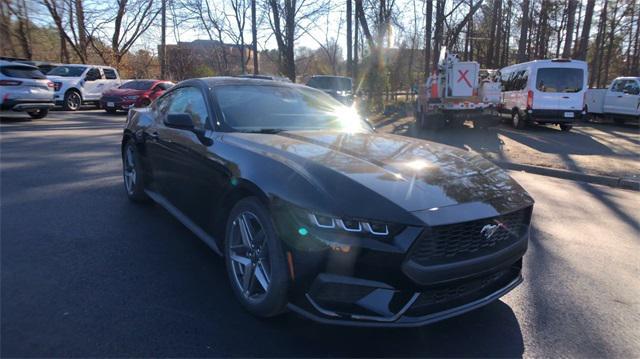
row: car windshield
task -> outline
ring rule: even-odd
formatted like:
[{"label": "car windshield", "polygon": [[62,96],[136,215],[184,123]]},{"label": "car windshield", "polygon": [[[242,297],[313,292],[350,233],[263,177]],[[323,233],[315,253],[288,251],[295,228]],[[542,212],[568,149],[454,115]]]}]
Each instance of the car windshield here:
[{"label": "car windshield", "polygon": [[546,92],[560,92],[569,93],[578,92],[583,89],[583,70],[575,68],[542,68],[538,70],[537,75],[536,87],[539,91]]},{"label": "car windshield", "polygon": [[215,93],[225,121],[234,130],[246,132],[275,132],[293,130],[334,130],[350,132],[371,132],[371,127],[359,117],[355,109],[345,106],[323,92],[299,86],[235,85],[226,85],[215,88]]},{"label": "car windshield", "polygon": [[307,85],[311,87],[325,90],[346,91],[352,91],[352,84],[351,79],[347,78],[339,77],[314,77],[309,80]]},{"label": "car windshield", "polygon": [[130,81],[124,84],[119,87],[121,89],[146,90],[147,90],[151,88],[151,86],[156,82],[154,81],[145,80],[143,81]]},{"label": "car windshield", "polygon": [[87,67],[81,66],[60,66],[55,68],[48,72],[48,75],[54,76],[71,77],[80,77]]}]

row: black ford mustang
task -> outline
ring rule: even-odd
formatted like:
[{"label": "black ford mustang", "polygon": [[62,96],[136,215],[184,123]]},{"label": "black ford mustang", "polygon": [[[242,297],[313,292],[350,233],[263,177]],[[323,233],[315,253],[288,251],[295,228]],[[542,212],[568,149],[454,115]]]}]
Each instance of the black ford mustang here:
[{"label": "black ford mustang", "polygon": [[131,110],[124,130],[122,152],[125,187],[130,199],[137,202],[152,200],[164,207],[225,259],[232,290],[245,308],[257,316],[270,317],[289,309],[316,321],[367,326],[417,326],[457,315],[493,301],[521,283],[522,258],[526,250],[533,199],[504,172],[476,154],[438,144],[390,134],[378,134],[352,110],[322,92],[305,86],[262,80],[234,78],[207,78],[184,81],[167,92],[148,108]]}]

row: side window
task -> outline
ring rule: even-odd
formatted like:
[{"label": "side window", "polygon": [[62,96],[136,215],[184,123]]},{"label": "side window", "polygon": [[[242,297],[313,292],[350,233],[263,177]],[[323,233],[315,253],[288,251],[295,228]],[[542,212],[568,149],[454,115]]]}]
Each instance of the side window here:
[{"label": "side window", "polygon": [[[170,103],[171,105],[171,100],[173,96],[174,92],[172,92],[164,95],[157,100],[155,102],[155,108],[157,112],[161,115],[165,115],[168,111]],[[155,117],[158,118],[159,116]]]},{"label": "side window", "polygon": [[105,76],[105,78],[108,79],[117,79],[117,75],[114,69],[106,68],[103,69]]},{"label": "side window", "polygon": [[208,111],[205,99],[204,98],[200,89],[193,87],[184,87],[186,88],[181,88],[175,91],[169,109],[168,113],[187,113],[191,115],[194,127],[203,130],[207,127],[206,125],[208,117]]},{"label": "side window", "polygon": [[520,90],[523,90],[527,88],[527,87],[529,72],[528,70],[525,70],[522,76],[521,81],[521,85]]},{"label": "side window", "polygon": [[102,77],[99,69],[97,68],[92,68],[87,72],[86,77],[87,79],[96,80],[101,79]]},{"label": "side window", "polygon": [[510,75],[511,77],[511,73],[506,72],[501,74],[501,77],[502,91],[510,91],[509,80]]},{"label": "side window", "polygon": [[612,88],[611,89],[612,92],[622,92],[625,84],[627,82],[624,80],[616,80],[613,84]]},{"label": "side window", "polygon": [[624,88],[624,91],[630,94],[634,95],[638,95],[640,92],[640,87],[636,81],[632,80],[628,80]]},{"label": "side window", "polygon": [[157,85],[159,86],[157,87],[159,87],[163,90],[167,90],[173,86],[173,84],[169,83],[161,83]]}]

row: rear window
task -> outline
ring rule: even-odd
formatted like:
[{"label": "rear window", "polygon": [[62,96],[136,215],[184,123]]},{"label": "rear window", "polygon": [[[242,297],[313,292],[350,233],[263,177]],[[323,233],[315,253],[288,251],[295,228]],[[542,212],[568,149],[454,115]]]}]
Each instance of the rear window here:
[{"label": "rear window", "polygon": [[10,77],[16,78],[39,79],[46,79],[46,77],[39,69],[35,69],[27,66],[11,65],[13,66],[4,66],[0,68],[0,72],[4,75]]},{"label": "rear window", "polygon": [[106,79],[117,79],[117,75],[115,71],[115,70],[108,68],[104,68],[103,71]]},{"label": "rear window", "polygon": [[333,77],[315,77],[311,78],[307,85],[314,88],[326,90],[347,91],[352,91],[352,84],[351,79],[347,78]]},{"label": "rear window", "polygon": [[155,81],[130,81],[118,87],[121,89],[126,89],[143,90],[147,90],[151,88]]},{"label": "rear window", "polygon": [[569,93],[580,92],[583,88],[583,81],[584,73],[582,69],[570,68],[542,68],[538,70],[537,75],[536,86],[537,90],[544,92],[556,93],[558,92]]}]

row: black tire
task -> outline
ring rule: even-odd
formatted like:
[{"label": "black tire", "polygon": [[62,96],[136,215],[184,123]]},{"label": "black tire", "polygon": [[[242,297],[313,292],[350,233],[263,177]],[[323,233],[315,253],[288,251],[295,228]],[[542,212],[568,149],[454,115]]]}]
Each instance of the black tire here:
[{"label": "black tire", "polygon": [[570,131],[571,130],[573,126],[570,124],[560,124],[560,127],[561,131],[566,132]]},{"label": "black tire", "polygon": [[[224,250],[226,267],[231,287],[237,299],[246,310],[256,316],[265,318],[275,316],[284,312],[287,302],[287,296],[289,284],[289,278],[285,256],[280,239],[279,239],[269,212],[256,197],[247,197],[235,204],[230,213],[226,225]],[[255,239],[253,247],[243,245],[241,230],[242,224],[240,218],[245,218],[244,223],[249,223],[250,229],[262,228],[262,231],[255,231],[253,238]],[[266,289],[256,273],[263,273],[262,278],[269,278]],[[249,273],[251,278],[245,288],[243,284],[246,273]],[[245,272],[252,269],[254,272]]]},{"label": "black tire", "polygon": [[625,123],[625,119],[624,118],[614,117],[613,120],[615,124],[622,125]]},{"label": "black tire", "polygon": [[41,119],[47,116],[49,111],[48,109],[41,109],[39,110],[28,112],[29,116],[33,119]]},{"label": "black tire", "polygon": [[[134,202],[148,202],[149,198],[144,190],[144,172],[141,165],[139,153],[134,141],[130,138],[123,148],[122,154],[123,168],[123,178],[125,190],[129,199]],[[127,176],[133,176],[130,178]]]},{"label": "black tire", "polygon": [[76,111],[80,109],[82,102],[82,98],[79,92],[75,90],[70,90],[65,93],[65,94],[63,102],[63,109],[66,111]]},{"label": "black tire", "polygon": [[117,109],[113,108],[105,108],[105,112],[109,114],[117,114]]},{"label": "black tire", "polygon": [[514,128],[519,129],[524,129],[526,126],[526,122],[524,118],[524,117],[520,111],[514,111],[512,114],[512,124]]}]

